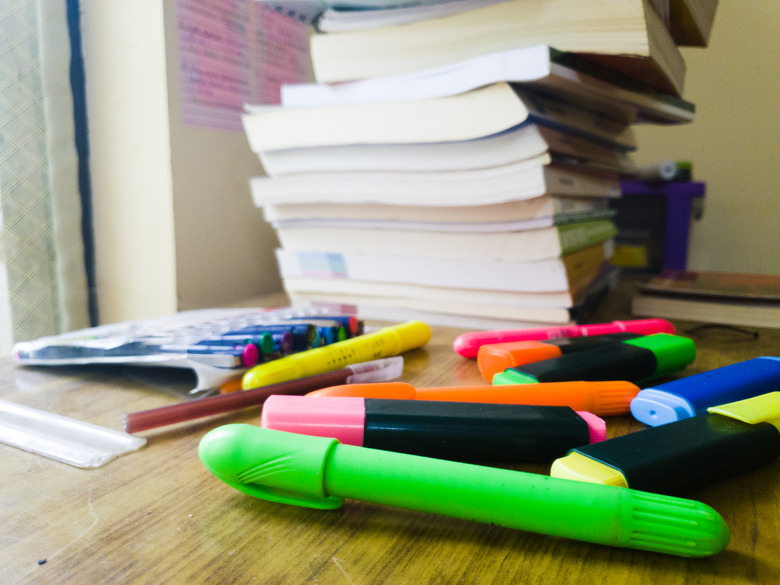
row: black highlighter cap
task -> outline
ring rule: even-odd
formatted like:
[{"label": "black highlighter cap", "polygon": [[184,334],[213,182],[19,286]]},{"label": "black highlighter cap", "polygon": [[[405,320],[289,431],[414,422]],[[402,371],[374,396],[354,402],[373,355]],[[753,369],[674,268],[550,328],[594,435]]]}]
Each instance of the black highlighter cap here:
[{"label": "black highlighter cap", "polygon": [[563,407],[406,400],[365,399],[365,424],[363,446],[373,448],[458,461],[511,462],[549,462],[573,448],[590,443],[590,431],[588,423],[570,407]]}]

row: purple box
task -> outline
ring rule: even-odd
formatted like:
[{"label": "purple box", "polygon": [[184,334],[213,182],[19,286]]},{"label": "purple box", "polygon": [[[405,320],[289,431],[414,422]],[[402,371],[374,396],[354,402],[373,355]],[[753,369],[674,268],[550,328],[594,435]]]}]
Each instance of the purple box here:
[{"label": "purple box", "polygon": [[[663,198],[665,205],[665,217],[662,269],[686,269],[690,227],[691,218],[693,214],[695,199],[702,199],[705,194],[705,182],[660,182],[638,181],[625,181],[620,184],[624,201],[634,197],[648,197]],[[619,210],[616,223],[620,228],[620,214]]]}]

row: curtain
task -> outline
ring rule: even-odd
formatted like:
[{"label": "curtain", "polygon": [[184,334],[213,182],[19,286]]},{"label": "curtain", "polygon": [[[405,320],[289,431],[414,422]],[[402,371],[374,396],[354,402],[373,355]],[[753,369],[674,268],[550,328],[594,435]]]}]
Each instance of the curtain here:
[{"label": "curtain", "polygon": [[78,179],[78,157],[75,145],[74,109],[70,78],[71,49],[65,2],[41,0],[4,0],[0,5],[0,354],[8,354],[13,343],[89,326],[89,309],[82,229],[82,213]]}]

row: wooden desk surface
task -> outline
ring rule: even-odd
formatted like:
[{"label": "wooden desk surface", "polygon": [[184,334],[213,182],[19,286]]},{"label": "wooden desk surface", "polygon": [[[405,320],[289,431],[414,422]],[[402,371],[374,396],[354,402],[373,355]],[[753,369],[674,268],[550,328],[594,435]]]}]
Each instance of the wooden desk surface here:
[{"label": "wooden desk surface", "polygon": [[[600,546],[353,501],[336,511],[320,511],[260,501],[233,490],[209,474],[196,456],[197,443],[208,430],[228,422],[258,422],[257,409],[149,436],[148,446],[93,470],[79,469],[0,444],[2,543],[0,547],[0,583],[179,583],[346,584],[509,583],[602,584],[606,582],[656,585],[732,583],[780,584],[780,461],[690,495],[718,510],[731,528],[732,538],[727,550],[713,557],[695,560]],[[0,361],[0,397],[119,430],[123,413],[174,403],[177,399],[161,390],[162,380],[130,369],[21,368],[6,360]],[[458,330],[436,327],[430,344],[407,354],[404,380],[420,386],[481,383],[475,363],[456,356],[450,346]],[[699,347],[697,360],[686,372],[692,374],[757,356],[780,354],[780,330],[762,330],[759,340],[731,331],[714,329],[691,334]],[[626,297],[617,290],[592,321],[629,317]],[[610,436],[636,431],[643,426],[627,416],[608,419]],[[527,471],[546,473],[545,466],[522,466]],[[691,325],[679,322],[678,333]]]}]

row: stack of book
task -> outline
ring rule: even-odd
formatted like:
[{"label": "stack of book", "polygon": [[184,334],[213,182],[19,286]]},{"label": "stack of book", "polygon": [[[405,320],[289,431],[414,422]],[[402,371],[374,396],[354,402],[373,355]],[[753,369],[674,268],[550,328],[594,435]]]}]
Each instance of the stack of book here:
[{"label": "stack of book", "polygon": [[283,86],[281,105],[248,107],[243,121],[251,149],[258,154],[268,176],[251,179],[252,198],[279,235],[278,262],[286,291],[295,305],[330,303],[355,307],[360,317],[393,320],[417,318],[430,323],[478,329],[572,323],[581,318],[615,280],[609,263],[616,231],[608,201],[620,195],[620,180],[636,172],[630,154],[636,147],[632,126],[639,123],[678,124],[692,121],[694,106],[680,97],[685,67],[676,43],[654,8],[644,0],[613,0],[597,5],[568,0],[433,0],[405,8],[316,12],[318,32],[310,41],[316,83]]}]

